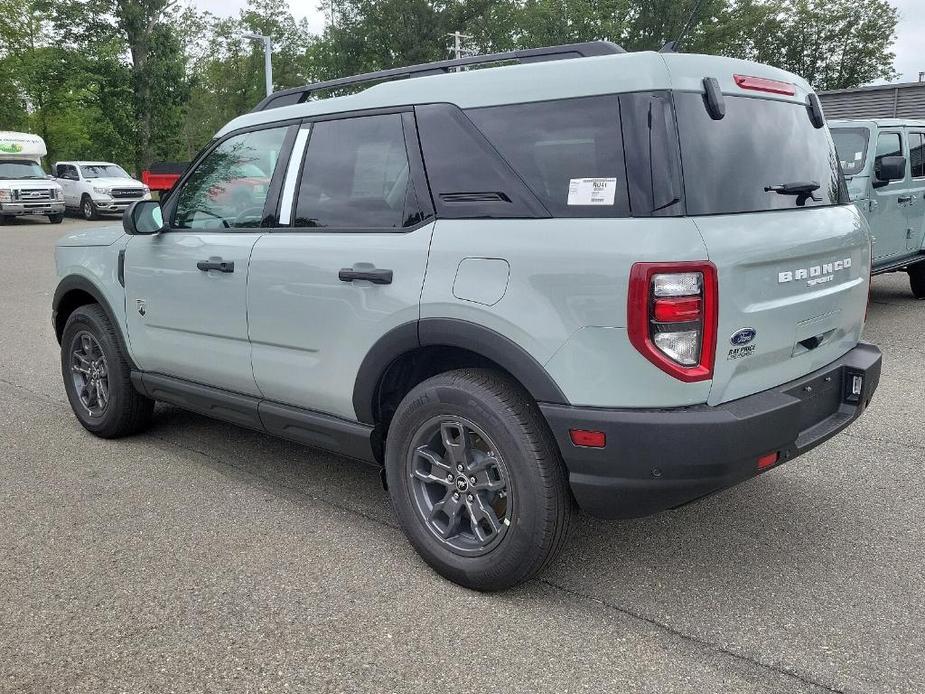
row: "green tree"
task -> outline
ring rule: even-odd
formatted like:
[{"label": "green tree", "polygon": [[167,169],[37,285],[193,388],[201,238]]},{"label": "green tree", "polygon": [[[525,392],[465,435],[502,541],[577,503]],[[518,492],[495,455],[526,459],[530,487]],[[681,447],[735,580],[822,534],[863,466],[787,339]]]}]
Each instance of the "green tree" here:
[{"label": "green tree", "polygon": [[872,82],[877,79],[891,80],[897,77],[893,64],[895,55],[892,51],[899,12],[886,0],[786,0],[781,3],[773,3],[776,9],[756,31],[764,40],[757,42],[752,57],[799,74],[819,90],[849,88]]}]

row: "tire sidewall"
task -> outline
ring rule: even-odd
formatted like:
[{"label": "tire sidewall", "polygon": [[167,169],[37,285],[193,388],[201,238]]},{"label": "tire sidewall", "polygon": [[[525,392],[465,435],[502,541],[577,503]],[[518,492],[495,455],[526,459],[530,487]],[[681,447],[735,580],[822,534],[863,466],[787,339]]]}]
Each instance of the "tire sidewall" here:
[{"label": "tire sidewall", "polygon": [[[125,375],[120,367],[121,348],[111,338],[108,324],[101,322],[107,319],[98,315],[98,311],[83,307],[76,309],[69,317],[61,337],[61,368],[67,397],[75,414],[82,425],[89,431],[103,434],[111,429],[120,418],[120,409],[125,407],[121,394],[126,388]],[[90,332],[100,345],[106,361],[110,399],[105,412],[101,417],[90,417],[77,395],[70,369],[71,346],[74,336],[81,331]]]},{"label": "tire sidewall", "polygon": [[[507,587],[521,581],[516,576],[532,565],[537,552],[541,551],[548,510],[543,506],[547,499],[544,483],[537,466],[527,453],[532,449],[523,429],[492,394],[484,389],[467,387],[447,376],[439,376],[416,387],[401,403],[390,427],[386,447],[386,476],[396,515],[409,540],[425,560],[440,573],[461,584],[491,589]],[[439,415],[454,415],[468,419],[483,429],[491,438],[507,468],[510,497],[512,503],[511,524],[498,545],[485,554],[473,557],[458,554],[438,540],[420,518],[413,496],[410,477],[406,472],[407,459],[416,431],[420,425]]]}]

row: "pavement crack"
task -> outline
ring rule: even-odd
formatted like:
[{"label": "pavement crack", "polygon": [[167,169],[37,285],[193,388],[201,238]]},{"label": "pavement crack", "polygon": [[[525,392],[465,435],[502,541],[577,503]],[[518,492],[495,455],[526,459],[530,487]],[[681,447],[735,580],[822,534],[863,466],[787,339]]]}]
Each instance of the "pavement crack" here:
[{"label": "pavement crack", "polygon": [[700,637],[685,632],[655,619],[609,601],[551,581],[544,578],[536,578],[535,581],[572,597],[595,603],[625,616],[638,620],[670,635],[723,655],[776,674],[794,679],[803,684],[814,687],[833,694],[848,694],[847,690],[842,689],[815,680],[810,676],[785,667],[761,661],[749,655],[740,653]]}]

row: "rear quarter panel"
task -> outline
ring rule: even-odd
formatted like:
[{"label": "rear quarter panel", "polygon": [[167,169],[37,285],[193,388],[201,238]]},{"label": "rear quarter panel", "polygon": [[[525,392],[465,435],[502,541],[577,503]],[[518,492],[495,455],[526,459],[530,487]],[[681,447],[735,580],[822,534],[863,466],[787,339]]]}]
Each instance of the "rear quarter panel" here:
[{"label": "rear quarter panel", "polygon": [[[626,329],[629,272],[635,261],[706,260],[706,249],[692,220],[681,218],[650,219],[443,220],[436,223],[422,296],[421,318],[446,317],[478,323],[514,341],[544,366],[571,404],[606,407],[651,407],[684,405],[707,401],[709,383],[682,383],[656,368],[631,346]],[[473,259],[502,260],[509,264],[509,277],[498,277],[499,284],[506,280],[499,299],[490,305],[479,300],[484,294],[494,300],[498,292],[465,293],[456,280],[462,264],[465,272],[479,264]]]}]

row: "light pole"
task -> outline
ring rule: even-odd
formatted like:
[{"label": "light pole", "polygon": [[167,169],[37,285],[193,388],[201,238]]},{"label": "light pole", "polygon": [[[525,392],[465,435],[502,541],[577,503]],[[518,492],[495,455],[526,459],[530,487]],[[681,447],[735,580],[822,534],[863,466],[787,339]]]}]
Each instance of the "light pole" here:
[{"label": "light pole", "polygon": [[273,84],[272,63],[271,59],[272,55],[272,41],[271,37],[252,33],[247,33],[242,36],[245,38],[262,42],[264,46],[265,72],[266,92],[268,97],[273,91]]}]

